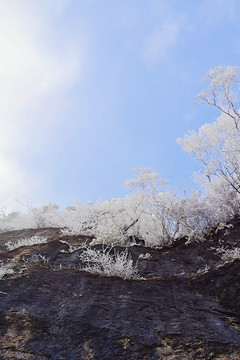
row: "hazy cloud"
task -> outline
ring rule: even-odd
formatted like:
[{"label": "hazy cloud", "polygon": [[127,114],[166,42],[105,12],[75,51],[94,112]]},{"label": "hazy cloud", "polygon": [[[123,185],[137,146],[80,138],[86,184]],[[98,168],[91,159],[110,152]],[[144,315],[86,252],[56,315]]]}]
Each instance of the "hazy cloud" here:
[{"label": "hazy cloud", "polygon": [[[17,153],[20,148],[26,151],[32,151],[36,139],[28,131],[29,127],[39,131],[44,130],[49,117],[40,119],[33,117],[35,107],[39,108],[46,106],[46,99],[51,98],[50,107],[54,107],[54,99],[67,91],[81,75],[83,71],[82,61],[82,53],[76,50],[73,44],[67,45],[59,41],[55,41],[54,29],[51,28],[51,19],[58,13],[62,11],[66,2],[58,1],[58,7],[54,10],[51,2],[42,1],[32,6],[31,2],[22,0],[21,2],[13,1],[0,1],[0,185],[0,203],[10,203],[14,197],[26,196],[26,191],[34,188],[34,182],[38,186],[39,179],[34,179],[27,170],[22,167]],[[51,121],[57,121],[53,113]]]}]

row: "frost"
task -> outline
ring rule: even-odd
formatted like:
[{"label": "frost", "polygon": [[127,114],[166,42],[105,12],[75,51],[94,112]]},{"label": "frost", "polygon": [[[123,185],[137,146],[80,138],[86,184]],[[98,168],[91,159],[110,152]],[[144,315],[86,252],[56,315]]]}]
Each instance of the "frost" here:
[{"label": "frost", "polygon": [[127,250],[123,251],[116,251],[112,252],[112,248],[107,247],[103,247],[100,249],[96,249],[88,248],[81,253],[79,257],[86,265],[84,270],[89,272],[95,274],[103,275],[109,277],[114,276],[122,278],[125,280],[128,279],[139,279],[137,264],[134,265],[133,261],[130,255]]},{"label": "frost", "polygon": [[146,253],[144,254],[140,254],[138,258],[144,260],[150,260],[152,256],[151,255],[150,253]]},{"label": "frost", "polygon": [[240,259],[240,248],[238,247],[236,247],[232,249],[227,249],[223,247],[216,249],[217,253],[221,254],[221,259],[225,262],[231,262],[237,259]]},{"label": "frost", "polygon": [[14,274],[14,270],[10,268],[2,267],[0,269],[0,280],[2,280],[5,275]]},{"label": "frost", "polygon": [[8,250],[11,251],[17,248],[24,246],[33,246],[31,245],[46,243],[48,239],[46,238],[48,237],[35,236],[31,236],[33,237],[28,237],[16,240],[17,241],[10,241],[5,244]]}]

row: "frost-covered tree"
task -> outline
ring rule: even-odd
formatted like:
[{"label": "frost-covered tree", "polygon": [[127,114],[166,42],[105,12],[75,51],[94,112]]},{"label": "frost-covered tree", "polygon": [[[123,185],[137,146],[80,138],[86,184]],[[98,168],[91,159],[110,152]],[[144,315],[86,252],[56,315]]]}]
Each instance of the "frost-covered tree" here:
[{"label": "frost-covered tree", "polygon": [[49,203],[45,205],[44,205],[39,208],[31,208],[29,211],[30,218],[31,218],[37,228],[46,227],[57,227],[60,222],[61,222],[62,218],[59,209],[58,205],[54,203]]},{"label": "frost-covered tree", "polygon": [[226,223],[240,213],[240,204],[238,196],[236,196],[236,191],[232,188],[228,182],[221,178],[214,178],[211,182],[206,184],[206,192],[204,197],[200,191],[193,193],[191,197],[182,200],[182,207],[184,214],[181,219],[182,233],[183,234],[188,237],[189,241],[193,241],[203,239],[206,234],[209,233],[209,230],[215,227],[220,223]]},{"label": "frost-covered tree", "polygon": [[11,230],[29,228],[34,227],[34,224],[32,220],[29,215],[30,214],[21,213],[20,211],[16,211],[8,213],[6,207],[3,207],[0,211],[0,232],[2,232]]},{"label": "frost-covered tree", "polygon": [[94,218],[93,214],[94,214],[95,205],[93,203],[89,203],[83,204],[78,201],[75,201],[75,206],[70,206],[65,209],[63,216],[63,220],[61,224],[63,234],[70,235],[77,235],[79,234],[89,236],[93,236],[93,224],[89,221]]},{"label": "frost-covered tree", "polygon": [[141,237],[145,240],[147,245],[151,245],[160,246],[169,244],[182,234],[182,219],[184,215],[183,204],[174,191],[163,191],[163,186],[167,183],[159,175],[151,169],[147,169],[139,169],[135,170],[136,178],[128,181],[126,184],[131,190],[135,192],[141,200],[138,207],[139,217],[138,226]]},{"label": "frost-covered tree", "polygon": [[128,237],[125,230],[127,224],[130,220],[128,219],[129,217],[125,207],[125,199],[120,199],[117,198],[98,203],[94,207],[94,211],[91,215],[87,220],[88,223],[91,224],[92,229],[95,239],[95,243],[102,243],[107,244],[112,243],[123,245],[127,242]]},{"label": "frost-covered tree", "polygon": [[208,179],[210,183],[214,178],[219,177],[226,181],[239,195],[240,191],[240,72],[236,67],[226,66],[228,67],[219,66],[207,73],[204,79],[209,85],[207,89],[203,91],[197,96],[201,103],[207,104],[220,110],[222,115],[214,122],[210,124],[206,124],[201,127],[198,132],[192,131],[183,138],[178,139],[178,143],[182,145],[184,150],[190,154],[201,163],[201,171]]}]

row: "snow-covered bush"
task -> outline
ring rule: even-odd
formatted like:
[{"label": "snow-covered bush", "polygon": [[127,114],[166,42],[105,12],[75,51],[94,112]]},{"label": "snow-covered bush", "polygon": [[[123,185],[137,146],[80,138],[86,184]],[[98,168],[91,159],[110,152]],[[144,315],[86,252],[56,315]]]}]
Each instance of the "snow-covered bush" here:
[{"label": "snow-covered bush", "polygon": [[57,204],[51,203],[47,203],[49,204],[44,205],[39,208],[31,208],[29,211],[29,215],[32,221],[35,225],[34,227],[38,228],[55,227],[59,227],[59,223],[63,223],[63,215],[59,210],[59,208]]},{"label": "snow-covered bush", "polygon": [[125,229],[127,221],[129,222],[127,214],[125,207],[125,203],[124,199],[114,199],[99,203],[95,206],[95,210],[91,217],[90,222],[95,239],[95,243],[101,243],[106,245],[111,244],[125,245],[128,238]]},{"label": "snow-covered bush", "polygon": [[221,256],[221,259],[225,262],[231,262],[237,259],[240,259],[240,248],[238,247],[236,247],[232,249],[227,249],[223,247],[217,249],[217,254],[218,252]]},{"label": "snow-covered bush", "polygon": [[0,280],[2,280],[5,275],[14,274],[14,270],[12,268],[4,267],[6,266],[1,266],[0,269]]},{"label": "snow-covered bush", "polygon": [[55,204],[49,203],[39,208],[34,208],[27,204],[23,204],[25,211],[27,207],[27,213],[18,211],[7,213],[6,208],[2,208],[0,212],[0,231],[2,232],[11,230],[15,230],[33,228],[60,227],[64,226],[64,212],[59,211],[58,206]]},{"label": "snow-covered bush", "polygon": [[38,244],[46,243],[48,239],[47,237],[35,236],[31,236],[33,237],[29,237],[18,239],[15,241],[10,241],[5,244],[5,245],[9,251],[11,251],[17,248],[24,246],[30,246]]},{"label": "snow-covered bush", "polygon": [[211,183],[205,185],[206,191],[205,196],[202,196],[201,192],[194,192],[191,197],[182,200],[183,204],[184,215],[181,220],[182,233],[189,238],[189,242],[203,239],[206,234],[208,234],[209,230],[215,227],[220,223],[226,224],[225,223],[240,213],[240,197],[224,179],[216,178],[211,181]]},{"label": "snow-covered bush", "polygon": [[132,189],[134,195],[141,199],[137,208],[138,216],[138,220],[137,225],[140,238],[144,239],[147,246],[162,246],[171,244],[175,239],[182,235],[181,227],[181,223],[184,213],[181,200],[180,200],[175,192],[169,192],[163,191],[162,187],[166,184],[166,181],[160,178],[160,176],[151,169],[135,169],[136,178],[129,181],[125,184]]},{"label": "snow-covered bush", "polygon": [[80,235],[93,236],[93,226],[92,222],[94,221],[95,205],[92,203],[82,204],[78,201],[75,201],[75,205],[67,207],[62,216],[63,220],[60,226],[62,229],[61,231],[63,235],[69,235],[71,236],[76,235]]},{"label": "snow-covered bush", "polygon": [[48,264],[50,259],[50,258],[45,255],[37,254],[35,254],[29,257],[27,257],[23,256],[22,260],[25,266],[26,265],[39,263]]},{"label": "snow-covered bush", "polygon": [[150,253],[144,253],[146,254],[141,253],[138,257],[139,259],[144,260],[150,260],[152,256],[151,255]]},{"label": "snow-covered bush", "polygon": [[3,207],[0,211],[0,232],[4,232],[12,230],[15,230],[34,227],[34,224],[32,220],[29,215],[30,214],[24,214],[18,211],[7,213],[7,211],[6,207]]},{"label": "snow-covered bush", "polygon": [[112,248],[103,246],[101,249],[92,248],[90,247],[83,251],[78,257],[87,265],[83,269],[89,272],[95,274],[103,275],[109,277],[114,276],[119,277],[125,279],[139,279],[137,264],[134,264],[130,254],[128,253],[127,249],[124,251],[115,251],[113,252]]},{"label": "snow-covered bush", "polygon": [[196,272],[197,275],[200,275],[208,272],[211,268],[209,265],[205,265],[205,267],[203,268],[198,269]]},{"label": "snow-covered bush", "polygon": [[66,227],[62,230],[62,234],[67,235],[80,235],[78,234],[94,237],[94,244],[113,244],[123,245],[127,244],[129,236],[133,235],[137,236],[138,234],[136,223],[137,223],[139,214],[137,210],[140,201],[142,201],[135,196],[131,195],[124,198],[113,199],[94,204],[92,203],[83,205],[77,202],[75,207],[68,208],[65,212],[65,221]]}]

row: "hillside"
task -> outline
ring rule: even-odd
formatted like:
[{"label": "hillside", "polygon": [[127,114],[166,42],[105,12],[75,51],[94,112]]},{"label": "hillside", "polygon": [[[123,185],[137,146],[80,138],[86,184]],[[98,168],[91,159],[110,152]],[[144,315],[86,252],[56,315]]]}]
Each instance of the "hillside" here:
[{"label": "hillside", "polygon": [[[79,255],[92,239],[81,236],[63,236],[59,228],[17,230],[0,234],[0,257],[2,276],[0,283],[0,354],[2,360],[12,359],[117,360],[198,359],[240,359],[240,259],[224,261],[220,252],[215,249],[222,247],[229,248],[240,247],[240,220],[235,220],[232,225],[213,230],[205,241],[186,244],[186,239],[180,239],[170,247],[161,248],[148,248],[137,244],[127,248],[138,268],[139,278],[127,280],[119,277],[109,277],[93,274],[83,270],[84,265]],[[18,239],[34,236],[43,237],[47,242],[28,246],[20,246],[12,250],[5,245],[10,241],[14,242]],[[94,249],[101,249],[101,245],[95,245]],[[117,246],[116,251],[125,250]]]}]

